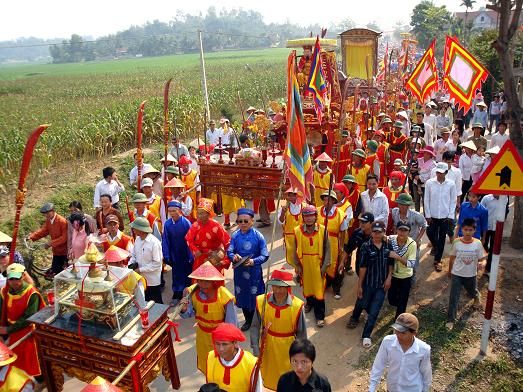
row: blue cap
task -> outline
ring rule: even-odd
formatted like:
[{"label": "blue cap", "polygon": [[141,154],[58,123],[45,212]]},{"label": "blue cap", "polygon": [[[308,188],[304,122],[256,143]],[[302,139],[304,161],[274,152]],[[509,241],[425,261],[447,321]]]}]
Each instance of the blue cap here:
[{"label": "blue cap", "polygon": [[170,207],[182,208],[182,203],[176,200],[172,200],[174,201],[170,201],[167,206]]},{"label": "blue cap", "polygon": [[240,215],[248,215],[252,217],[254,217],[255,214],[253,210],[246,208],[241,208],[239,209],[238,209],[237,213],[238,217]]}]

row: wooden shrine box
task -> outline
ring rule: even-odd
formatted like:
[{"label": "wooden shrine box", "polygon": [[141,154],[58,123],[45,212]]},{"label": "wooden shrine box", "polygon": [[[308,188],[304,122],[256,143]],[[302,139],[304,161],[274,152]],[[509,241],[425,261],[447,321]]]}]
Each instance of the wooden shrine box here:
[{"label": "wooden shrine box", "polygon": [[246,166],[210,163],[200,165],[200,180],[203,186],[202,193],[203,197],[211,197],[212,193],[231,195],[250,200],[256,198],[277,199],[281,177],[281,169],[277,168],[254,166]]},{"label": "wooden shrine box", "polygon": [[[44,322],[54,315],[54,310],[50,307],[45,308],[28,319],[36,325],[35,333],[42,370],[49,392],[62,391],[64,382],[64,374],[88,383],[98,375],[109,381],[114,380],[135,356],[139,354],[146,344],[153,339],[167,322],[168,305],[154,304],[149,311],[149,327],[144,330],[139,322],[125,334],[121,340],[113,340],[114,331],[105,326],[82,323],[80,336],[77,319],[60,317],[48,324]],[[148,384],[161,373],[174,389],[180,389],[180,382],[171,333],[168,329],[160,336],[148,352],[143,353],[143,358],[134,366],[138,387],[134,389],[132,372],[128,373],[117,386],[126,391],[149,391]]]}]

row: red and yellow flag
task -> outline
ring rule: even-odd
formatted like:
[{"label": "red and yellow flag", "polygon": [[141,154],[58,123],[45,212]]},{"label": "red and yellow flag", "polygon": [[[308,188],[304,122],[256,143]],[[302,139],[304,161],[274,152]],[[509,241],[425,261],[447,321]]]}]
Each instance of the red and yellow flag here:
[{"label": "red and yellow flag", "polygon": [[430,96],[433,91],[437,90],[439,85],[435,57],[435,38],[425,52],[408,79],[405,84],[405,87],[411,91],[416,97],[421,104]]},{"label": "red and yellow flag", "polygon": [[295,71],[296,51],[294,51],[289,55],[288,62],[287,106],[287,111],[286,115],[288,126],[286,151],[284,159],[287,166],[287,174],[290,181],[291,187],[297,189],[297,198],[299,202],[310,198],[310,190],[309,186],[313,181],[313,171],[309,148],[307,144],[301,100]]},{"label": "red and yellow flag", "polygon": [[321,58],[321,50],[319,41],[319,37],[317,37],[313,54],[311,68],[307,85],[307,90],[312,93],[315,104],[315,111],[319,122],[322,123],[322,114],[325,101],[325,97],[327,89]]},{"label": "red and yellow flag", "polygon": [[444,54],[444,69],[443,84],[449,93],[451,98],[454,98],[455,102],[458,106],[463,108],[466,114],[472,105],[472,102],[477,89],[481,90],[481,85],[485,81],[489,74],[487,70],[460,44],[457,38],[453,37],[447,36]]}]

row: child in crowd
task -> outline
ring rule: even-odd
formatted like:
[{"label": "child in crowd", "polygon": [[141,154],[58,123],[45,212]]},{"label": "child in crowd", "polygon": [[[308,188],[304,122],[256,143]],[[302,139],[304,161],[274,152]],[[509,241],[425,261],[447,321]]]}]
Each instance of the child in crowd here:
[{"label": "child in crowd", "polygon": [[457,315],[457,310],[460,296],[461,288],[464,287],[470,297],[474,298],[474,307],[480,304],[481,297],[477,287],[477,272],[485,267],[483,261],[487,258],[481,241],[473,237],[476,227],[476,222],[472,218],[468,218],[463,221],[462,228],[463,236],[454,240],[451,250],[448,275],[451,280],[451,284],[449,300],[449,306],[446,325],[448,329],[452,329]]},{"label": "child in crowd", "polygon": [[472,165],[471,175],[473,183],[476,183],[480,176],[485,162],[486,157],[485,156],[485,148],[481,146],[479,146],[476,152],[472,155],[471,160],[472,158]]}]

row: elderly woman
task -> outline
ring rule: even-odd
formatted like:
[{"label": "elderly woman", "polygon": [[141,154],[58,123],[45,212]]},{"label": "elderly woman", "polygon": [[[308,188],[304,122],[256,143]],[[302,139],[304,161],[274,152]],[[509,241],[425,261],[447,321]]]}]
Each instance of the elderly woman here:
[{"label": "elderly woman", "polygon": [[227,250],[227,254],[230,260],[234,263],[239,263],[247,257],[248,259],[234,269],[234,280],[236,303],[237,306],[242,309],[245,319],[245,323],[241,328],[244,332],[250,328],[254,314],[256,305],[256,296],[265,293],[265,288],[263,277],[262,266],[269,258],[266,242],[262,234],[257,229],[253,228],[254,220],[254,211],[246,208],[240,208],[237,212],[237,223],[240,228],[232,234],[230,244]]}]

